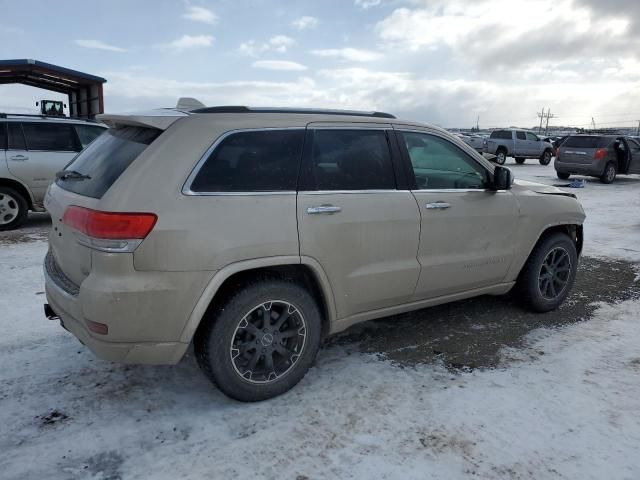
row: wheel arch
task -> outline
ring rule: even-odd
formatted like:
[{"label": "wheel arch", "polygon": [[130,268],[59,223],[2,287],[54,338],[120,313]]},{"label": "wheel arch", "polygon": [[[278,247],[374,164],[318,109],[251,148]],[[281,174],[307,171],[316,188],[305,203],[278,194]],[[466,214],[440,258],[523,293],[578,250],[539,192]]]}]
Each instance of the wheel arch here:
[{"label": "wheel arch", "polygon": [[29,210],[32,210],[34,205],[34,200],[30,191],[23,183],[17,180],[10,178],[4,177],[0,177],[0,186],[11,188],[15,190],[23,196],[27,202]]},{"label": "wheel arch", "polygon": [[326,274],[318,262],[311,258],[294,256],[283,256],[249,260],[231,264],[216,272],[204,289],[200,297],[192,311],[181,335],[180,341],[186,343],[190,342],[209,311],[219,302],[229,295],[231,291],[258,277],[292,280],[305,286],[317,301],[322,314],[322,332],[323,338],[327,336],[330,330],[331,323],[335,320],[335,301]]},{"label": "wheel arch", "polygon": [[499,145],[496,149],[496,154],[497,156],[498,152],[503,151],[505,152],[505,155],[507,155],[509,154],[509,150],[508,150],[507,146],[503,145]]}]

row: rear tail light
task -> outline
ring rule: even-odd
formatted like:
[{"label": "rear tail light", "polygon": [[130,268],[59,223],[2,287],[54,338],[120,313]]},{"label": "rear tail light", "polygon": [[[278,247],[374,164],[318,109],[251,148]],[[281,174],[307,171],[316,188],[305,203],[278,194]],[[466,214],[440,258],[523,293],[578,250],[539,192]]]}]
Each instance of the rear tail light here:
[{"label": "rear tail light", "polygon": [[151,231],[157,220],[157,215],[150,213],[111,212],[104,212],[76,206],[70,206],[65,211],[63,217],[63,223],[79,233],[79,242],[89,247],[110,252],[132,252]]},{"label": "rear tail light", "polygon": [[600,148],[596,150],[594,154],[594,158],[595,160],[599,160],[603,158],[607,155],[607,150],[603,148]]}]

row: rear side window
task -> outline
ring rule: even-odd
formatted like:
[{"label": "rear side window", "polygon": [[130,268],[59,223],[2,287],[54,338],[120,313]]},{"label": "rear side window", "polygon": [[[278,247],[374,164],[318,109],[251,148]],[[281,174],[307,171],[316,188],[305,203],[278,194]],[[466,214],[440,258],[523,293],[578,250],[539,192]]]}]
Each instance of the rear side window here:
[{"label": "rear side window", "polygon": [[198,172],[190,187],[192,192],[245,192],[268,191],[295,191],[304,138],[304,129],[287,129],[285,130],[259,130],[233,133],[224,139],[209,156]]},{"label": "rear side window", "polygon": [[75,171],[90,178],[81,179],[72,177],[56,180],[57,185],[64,189],[78,194],[95,198],[101,198],[110,187],[138,156],[160,135],[161,130],[137,127],[120,127],[110,129],[100,136],[78,155],[65,169]]},{"label": "rear side window", "polygon": [[5,150],[7,147],[7,142],[6,123],[4,122],[0,122],[0,150]]},{"label": "rear side window", "polygon": [[80,147],[72,125],[68,124],[42,123],[38,122],[23,122],[23,129],[27,147],[28,150],[53,151],[79,151]]},{"label": "rear side window", "polygon": [[495,139],[505,139],[509,140],[512,139],[512,135],[511,131],[499,130],[495,131],[493,131],[490,136],[490,138]]},{"label": "rear side window", "polygon": [[95,126],[75,125],[74,127],[78,135],[78,137],[83,149],[88,145],[100,135],[105,132],[106,129],[99,127]]},{"label": "rear side window", "polygon": [[21,124],[17,122],[7,122],[8,144],[8,150],[26,150],[26,147],[23,133]]},{"label": "rear side window", "polygon": [[318,190],[357,190],[396,189],[395,179],[386,132],[379,130],[359,130],[319,129],[313,132],[305,176],[310,188]]},{"label": "rear side window", "polygon": [[526,140],[526,137],[525,132],[517,131],[516,134],[516,138],[519,140]]},{"label": "rear side window", "polygon": [[562,147],[569,148],[602,148],[608,146],[612,142],[611,138],[596,136],[570,136],[562,145]]}]

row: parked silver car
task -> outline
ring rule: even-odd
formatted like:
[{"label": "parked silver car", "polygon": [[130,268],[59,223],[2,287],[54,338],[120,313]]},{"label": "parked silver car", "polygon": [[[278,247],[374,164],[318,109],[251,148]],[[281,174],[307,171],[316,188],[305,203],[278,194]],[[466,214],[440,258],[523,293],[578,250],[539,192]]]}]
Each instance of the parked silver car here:
[{"label": "parked silver car", "polygon": [[91,121],[31,115],[0,114],[0,230],[8,230],[16,228],[24,221],[29,210],[44,211],[43,202],[45,192],[50,183],[55,179],[55,174],[64,168],[73,158],[80,151],[98,136],[106,130],[107,126]]}]

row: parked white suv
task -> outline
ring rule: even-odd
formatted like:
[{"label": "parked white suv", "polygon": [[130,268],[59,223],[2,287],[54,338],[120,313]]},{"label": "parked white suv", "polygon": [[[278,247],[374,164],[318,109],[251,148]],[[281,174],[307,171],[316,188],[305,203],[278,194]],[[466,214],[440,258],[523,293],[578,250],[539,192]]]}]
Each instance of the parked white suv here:
[{"label": "parked white suv", "polygon": [[56,172],[61,171],[75,156],[81,150],[103,132],[107,127],[94,121],[29,115],[0,114],[0,230],[8,230],[16,228],[24,221],[29,210],[36,211],[44,211],[43,202],[46,189],[54,181]]}]

